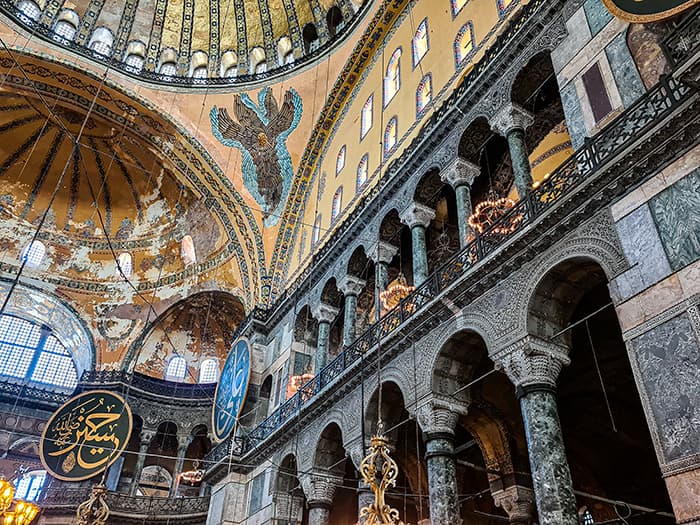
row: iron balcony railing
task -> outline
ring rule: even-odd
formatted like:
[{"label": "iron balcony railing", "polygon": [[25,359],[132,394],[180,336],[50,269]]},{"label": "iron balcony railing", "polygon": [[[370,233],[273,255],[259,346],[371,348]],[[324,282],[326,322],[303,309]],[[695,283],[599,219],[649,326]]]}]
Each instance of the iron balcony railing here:
[{"label": "iron balcony railing", "polygon": [[79,388],[83,389],[94,388],[93,385],[102,386],[106,384],[128,385],[146,392],[176,399],[201,399],[211,401],[215,393],[216,384],[191,383],[173,382],[154,378],[135,372],[131,373],[121,370],[90,370],[84,372],[81,377]]},{"label": "iron balcony railing", "polygon": [[[603,165],[622,152],[635,137],[643,135],[655,125],[673,112],[690,97],[691,87],[669,76],[664,76],[659,83],[593,138],[586,140],[585,144],[560,166],[539,186],[518,202],[503,216],[430,275],[426,281],[378,321],[374,323],[348,347],[268,417],[247,433],[237,438],[242,443],[234,449],[245,455],[292,418],[328,385],[336,380],[350,367],[376,347],[379,341],[391,335],[454,283],[519,232],[529,227],[539,217],[558,203],[577,186],[585,181]],[[214,448],[205,459],[206,464],[215,464],[231,450],[231,436]]]},{"label": "iron balcony railing", "polygon": [[700,45],[700,8],[697,8],[684,19],[679,26],[664,39],[662,45],[668,60],[674,69],[686,63],[697,54],[697,50]]}]

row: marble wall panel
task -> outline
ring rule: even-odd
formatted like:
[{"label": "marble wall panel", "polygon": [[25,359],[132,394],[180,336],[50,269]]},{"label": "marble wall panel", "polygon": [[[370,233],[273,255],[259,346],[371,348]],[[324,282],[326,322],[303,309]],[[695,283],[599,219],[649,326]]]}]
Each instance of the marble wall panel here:
[{"label": "marble wall panel", "polygon": [[586,134],[586,128],[575,84],[571,81],[566,87],[561,90],[561,95],[564,113],[573,148],[577,149],[583,145]]},{"label": "marble wall panel", "polygon": [[645,90],[644,86],[634,61],[629,50],[626,39],[626,33],[619,33],[606,47],[605,51],[616,83],[625,108],[628,107],[644,94]]},{"label": "marble wall panel", "polygon": [[583,6],[592,35],[594,36],[603,29],[612,18],[613,18],[610,12],[606,9],[601,0],[585,0]]}]

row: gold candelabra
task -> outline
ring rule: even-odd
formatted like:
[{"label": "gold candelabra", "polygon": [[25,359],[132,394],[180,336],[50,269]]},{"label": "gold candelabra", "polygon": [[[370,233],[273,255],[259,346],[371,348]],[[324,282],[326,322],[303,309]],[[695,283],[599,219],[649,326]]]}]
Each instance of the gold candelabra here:
[{"label": "gold candelabra", "polygon": [[76,513],[77,521],[77,525],[105,525],[110,513],[109,508],[104,499],[107,491],[106,485],[98,484],[93,487],[89,498],[78,506]]},{"label": "gold candelabra", "polygon": [[0,515],[2,518],[2,525],[30,525],[39,513],[39,507],[33,503],[14,499],[16,489],[12,483],[0,476]]}]

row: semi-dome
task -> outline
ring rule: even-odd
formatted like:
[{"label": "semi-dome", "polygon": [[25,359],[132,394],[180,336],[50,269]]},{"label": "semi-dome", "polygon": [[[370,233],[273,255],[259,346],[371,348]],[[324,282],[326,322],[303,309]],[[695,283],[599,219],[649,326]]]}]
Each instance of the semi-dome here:
[{"label": "semi-dome", "polygon": [[134,2],[76,0],[63,3],[44,0],[18,0],[13,4],[0,2],[0,11],[33,34],[99,62],[107,63],[127,74],[150,82],[172,85],[206,86],[239,84],[278,76],[309,63],[344,40],[370,0],[205,0]]}]

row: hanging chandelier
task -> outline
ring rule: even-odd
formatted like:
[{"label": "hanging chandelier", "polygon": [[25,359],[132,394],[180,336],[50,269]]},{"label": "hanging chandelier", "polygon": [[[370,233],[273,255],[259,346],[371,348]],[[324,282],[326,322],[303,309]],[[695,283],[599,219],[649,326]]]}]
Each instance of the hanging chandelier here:
[{"label": "hanging chandelier", "polygon": [[[478,204],[473,213],[468,219],[469,226],[479,233],[482,233],[498,222],[503,218],[516,203],[512,200],[506,197],[495,199],[488,199]],[[514,232],[523,219],[523,214],[516,214],[503,223],[493,228],[492,232],[496,234],[506,234]]]},{"label": "hanging chandelier", "polygon": [[20,500],[14,500],[15,490],[15,486],[9,481],[0,476],[0,515],[2,518],[2,525],[30,525],[39,513],[39,507],[33,503]]},{"label": "hanging chandelier", "polygon": [[395,486],[398,473],[398,466],[389,454],[388,440],[383,433],[383,424],[380,419],[377,426],[377,434],[371,438],[371,445],[368,455],[361,461],[360,470],[363,480],[370,488],[374,494],[374,502],[360,510],[360,517],[365,520],[364,525],[409,525],[400,520],[398,511],[385,502],[387,488]]},{"label": "hanging chandelier", "polygon": [[193,463],[193,470],[183,472],[179,474],[180,479],[190,485],[195,485],[201,482],[204,476],[205,471],[199,467],[199,461],[195,460]]},{"label": "hanging chandelier", "polygon": [[107,491],[106,486],[100,483],[92,488],[90,497],[78,506],[76,513],[77,525],[105,525],[110,513],[109,508],[104,499]]},{"label": "hanging chandelier", "polygon": [[379,297],[383,308],[387,311],[392,309],[398,305],[400,301],[409,295],[415,290],[415,287],[408,284],[405,277],[401,271],[397,278],[389,284],[385,290],[379,293]]}]

